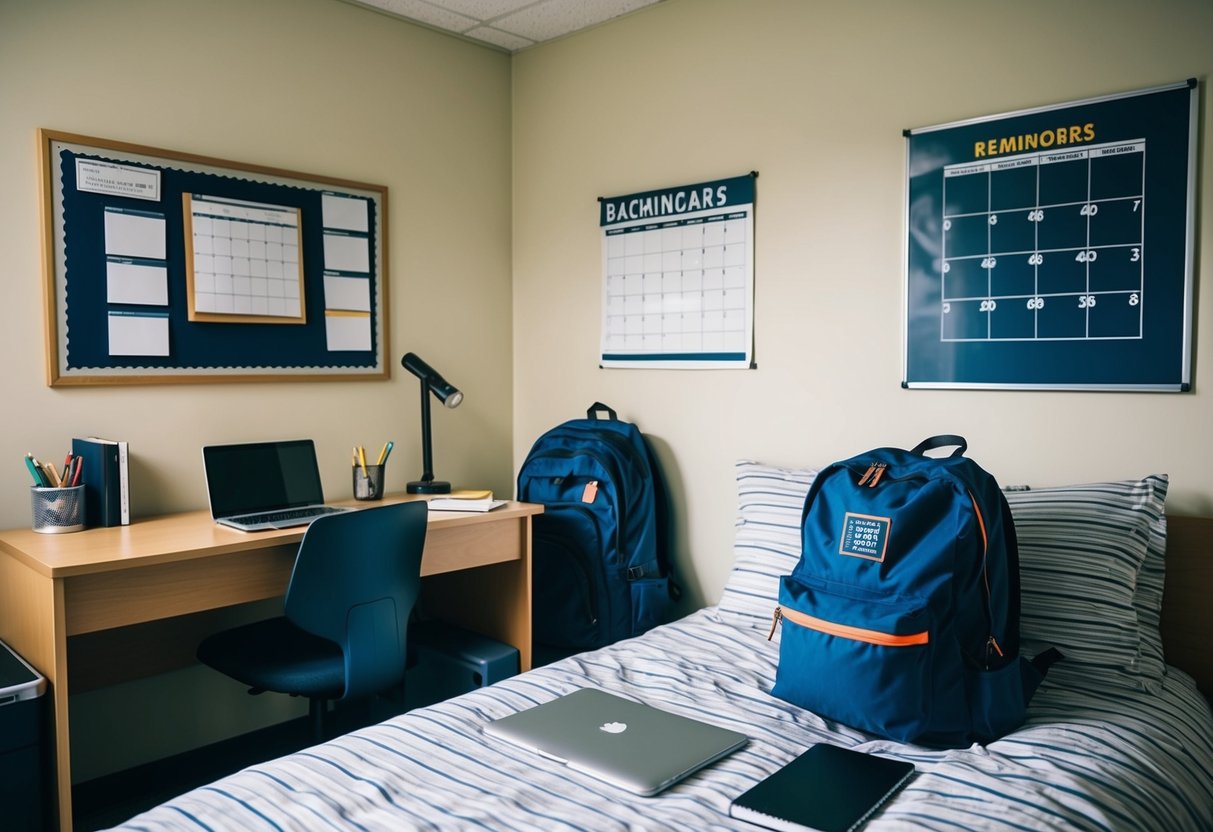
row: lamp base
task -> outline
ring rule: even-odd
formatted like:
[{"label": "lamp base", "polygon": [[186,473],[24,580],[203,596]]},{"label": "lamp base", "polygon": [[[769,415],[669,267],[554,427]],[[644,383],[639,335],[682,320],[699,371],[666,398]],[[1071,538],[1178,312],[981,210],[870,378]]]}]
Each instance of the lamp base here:
[{"label": "lamp base", "polygon": [[451,493],[451,483],[442,481],[414,481],[408,483],[406,487],[407,494],[447,494]]}]

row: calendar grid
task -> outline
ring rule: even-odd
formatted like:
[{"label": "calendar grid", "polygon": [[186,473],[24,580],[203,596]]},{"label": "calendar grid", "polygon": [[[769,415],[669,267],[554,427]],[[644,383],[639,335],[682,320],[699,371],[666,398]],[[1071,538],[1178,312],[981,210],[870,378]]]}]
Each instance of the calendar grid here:
[{"label": "calendar grid", "polygon": [[299,213],[296,209],[210,197],[194,194],[187,203],[186,209],[191,247],[190,270],[190,320],[230,320],[267,319],[285,323],[304,322],[302,267],[299,248]]},{"label": "calendar grid", "polygon": [[[634,206],[624,221],[603,224],[603,324],[601,346],[602,362],[609,366],[748,366],[752,332],[752,179],[748,178],[651,194],[617,198],[620,214]],[[646,210],[635,206],[691,204],[688,194],[703,198],[693,204],[700,210],[672,211],[672,215],[635,217]],[[742,197],[729,202],[730,186],[736,186]]]},{"label": "calendar grid", "polygon": [[[1145,139],[1138,139],[1067,150],[1024,154],[981,163],[945,165],[941,226],[942,276],[940,341],[1122,340],[1141,338],[1144,307]],[[1122,183],[1135,183],[1127,192]]]}]

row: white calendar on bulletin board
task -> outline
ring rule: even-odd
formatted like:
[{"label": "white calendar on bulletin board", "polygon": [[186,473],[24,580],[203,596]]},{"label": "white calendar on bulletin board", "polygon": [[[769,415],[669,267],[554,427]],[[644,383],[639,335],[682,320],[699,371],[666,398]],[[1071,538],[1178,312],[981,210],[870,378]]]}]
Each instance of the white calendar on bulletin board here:
[{"label": "white calendar on bulletin board", "polygon": [[739,177],[600,199],[603,271],[603,312],[600,361],[602,367],[685,368],[747,368],[752,367],[754,258],[753,248],[755,173]]}]

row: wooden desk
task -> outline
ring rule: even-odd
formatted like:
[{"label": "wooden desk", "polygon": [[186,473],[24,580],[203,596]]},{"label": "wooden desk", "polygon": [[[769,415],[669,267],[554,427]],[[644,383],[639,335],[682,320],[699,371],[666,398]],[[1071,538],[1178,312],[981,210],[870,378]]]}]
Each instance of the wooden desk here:
[{"label": "wooden desk", "polygon": [[[69,641],[94,645],[87,639],[156,621],[283,596],[304,529],[244,533],[215,525],[205,510],[134,521],[131,525],[64,534],[41,534],[25,529],[0,532],[0,638],[30,662],[48,680],[60,829],[71,830],[72,806],[69,718]],[[425,580],[423,597],[429,608],[452,610],[460,624],[518,647],[523,671],[531,666],[531,519],[542,506],[510,503],[486,514],[431,512],[421,570]],[[399,494],[368,506],[413,499]]]}]

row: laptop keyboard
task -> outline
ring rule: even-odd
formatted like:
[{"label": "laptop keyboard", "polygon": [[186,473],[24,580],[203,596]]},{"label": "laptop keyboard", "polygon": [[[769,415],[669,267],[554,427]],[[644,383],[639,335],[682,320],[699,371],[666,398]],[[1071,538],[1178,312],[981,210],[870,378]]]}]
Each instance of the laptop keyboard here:
[{"label": "laptop keyboard", "polygon": [[313,519],[325,515],[340,512],[344,509],[324,506],[303,509],[285,510],[246,515],[237,518],[244,524],[277,523],[296,520]]}]

